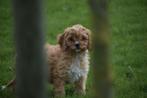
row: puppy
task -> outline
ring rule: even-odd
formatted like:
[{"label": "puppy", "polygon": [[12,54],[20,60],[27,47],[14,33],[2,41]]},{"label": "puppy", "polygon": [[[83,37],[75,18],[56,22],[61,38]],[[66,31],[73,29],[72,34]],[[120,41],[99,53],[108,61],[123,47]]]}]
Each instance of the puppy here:
[{"label": "puppy", "polygon": [[[58,44],[56,45],[45,44],[45,49],[47,53],[47,58],[49,66],[50,73],[49,74],[50,77],[49,78],[51,83],[53,83],[54,91],[54,96],[56,97],[60,96],[64,96],[65,93],[64,86],[67,83],[73,83],[75,86],[75,92],[82,95],[86,94],[85,89],[86,91],[86,85],[87,77],[89,69],[89,55],[88,50],[90,46],[90,30],[89,30],[81,25],[77,24],[78,25],[74,25],[65,29],[63,34],[60,34],[58,37]],[[13,83],[12,81],[11,85]],[[10,83],[9,84],[10,86]]]},{"label": "puppy", "polygon": [[77,24],[79,25],[74,25],[71,27],[66,28],[63,34],[60,34],[58,37],[58,45],[51,45],[47,44],[46,47],[48,56],[48,60],[50,67],[50,74],[51,78],[50,78],[53,84],[54,88],[54,95],[57,96],[61,96],[65,94],[64,87],[65,83],[74,83],[75,85],[75,91],[80,94],[85,94],[86,84],[87,77],[89,69],[89,57],[88,50],[90,46],[90,30],[89,30],[81,25]]}]

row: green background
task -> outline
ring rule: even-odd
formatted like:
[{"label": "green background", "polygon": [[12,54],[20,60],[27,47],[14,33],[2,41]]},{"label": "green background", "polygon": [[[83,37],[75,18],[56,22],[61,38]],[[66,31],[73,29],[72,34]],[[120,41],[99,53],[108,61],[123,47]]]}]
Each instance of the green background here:
[{"label": "green background", "polygon": [[[147,98],[147,0],[110,0],[109,11],[109,19],[111,26],[111,42],[110,40],[111,46],[111,51],[112,72],[113,80],[114,98]],[[86,0],[46,0],[44,6],[44,24],[46,41],[53,44],[56,44],[56,37],[58,34],[63,32],[65,28],[74,24],[81,24],[92,30],[91,27],[92,22],[91,21],[91,13],[87,4]],[[10,69],[13,68],[15,63],[15,48],[13,38],[13,19],[11,5],[11,1],[7,0],[0,0],[0,86],[6,83],[14,76],[15,72]],[[93,93],[92,80],[93,82],[92,73],[91,75],[92,69],[89,75],[87,86],[87,96],[77,96],[72,93],[73,89],[71,85],[66,86],[67,98],[92,98]],[[15,94],[9,89],[0,92],[0,98],[13,98]],[[52,87],[49,86],[49,92],[52,92]]]}]

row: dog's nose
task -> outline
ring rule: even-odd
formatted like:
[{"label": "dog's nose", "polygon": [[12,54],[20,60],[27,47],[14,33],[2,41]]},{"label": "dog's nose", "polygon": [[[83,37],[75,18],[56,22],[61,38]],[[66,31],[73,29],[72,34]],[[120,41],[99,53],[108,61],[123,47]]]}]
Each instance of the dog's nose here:
[{"label": "dog's nose", "polygon": [[76,44],[75,45],[78,50],[80,47],[80,43],[78,41],[74,43]]}]

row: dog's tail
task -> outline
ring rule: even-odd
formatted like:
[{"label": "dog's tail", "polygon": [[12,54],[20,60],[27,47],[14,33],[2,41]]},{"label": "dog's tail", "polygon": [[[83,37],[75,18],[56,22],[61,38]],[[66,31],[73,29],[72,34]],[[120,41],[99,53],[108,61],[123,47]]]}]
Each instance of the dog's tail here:
[{"label": "dog's tail", "polygon": [[7,85],[3,85],[0,87],[0,91],[2,91],[6,89],[15,85],[16,79],[15,78],[13,79],[6,84]]},{"label": "dog's tail", "polygon": [[6,89],[8,87],[6,85],[2,85],[0,88],[0,91],[2,91]]}]

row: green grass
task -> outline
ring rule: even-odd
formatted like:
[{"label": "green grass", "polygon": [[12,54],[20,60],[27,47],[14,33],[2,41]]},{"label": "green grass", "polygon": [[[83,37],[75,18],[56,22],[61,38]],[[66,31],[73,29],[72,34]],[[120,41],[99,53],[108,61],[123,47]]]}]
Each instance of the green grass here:
[{"label": "green grass", "polygon": [[[147,1],[145,0],[112,0],[110,8],[110,13],[112,28],[112,55],[113,69],[114,83],[115,93],[116,98],[147,98],[147,77],[146,79],[147,70],[146,72],[147,66],[147,43],[147,27],[147,12],[146,14],[147,8]],[[134,71],[133,73],[130,71],[129,66],[131,66]]]},{"label": "green grass", "polygon": [[[109,9],[110,15],[109,13],[110,18],[112,39],[111,44],[111,54],[113,82],[114,94],[114,98],[147,98],[147,77],[146,79],[147,71],[147,14],[147,0],[111,0]],[[45,22],[44,26],[46,33],[46,41],[50,43],[55,44],[56,42],[56,38],[57,34],[62,33],[65,28],[74,24],[80,23],[89,28],[91,28],[90,12],[86,0],[76,0],[78,1],[72,0],[46,0],[45,5],[44,12],[45,16],[44,20]],[[13,28],[11,8],[10,1],[8,0],[0,0],[0,85],[7,83],[13,76],[14,72],[10,71],[9,67],[14,66],[14,60],[15,50],[13,38]],[[92,98],[93,92],[92,82],[93,80],[91,73],[88,78],[87,89],[87,95],[83,97],[72,94],[73,90],[71,86],[66,86],[67,98]],[[15,94],[11,92],[11,90],[7,90],[0,93],[0,98],[13,98]],[[130,70],[129,65],[133,70],[133,72]]]}]

